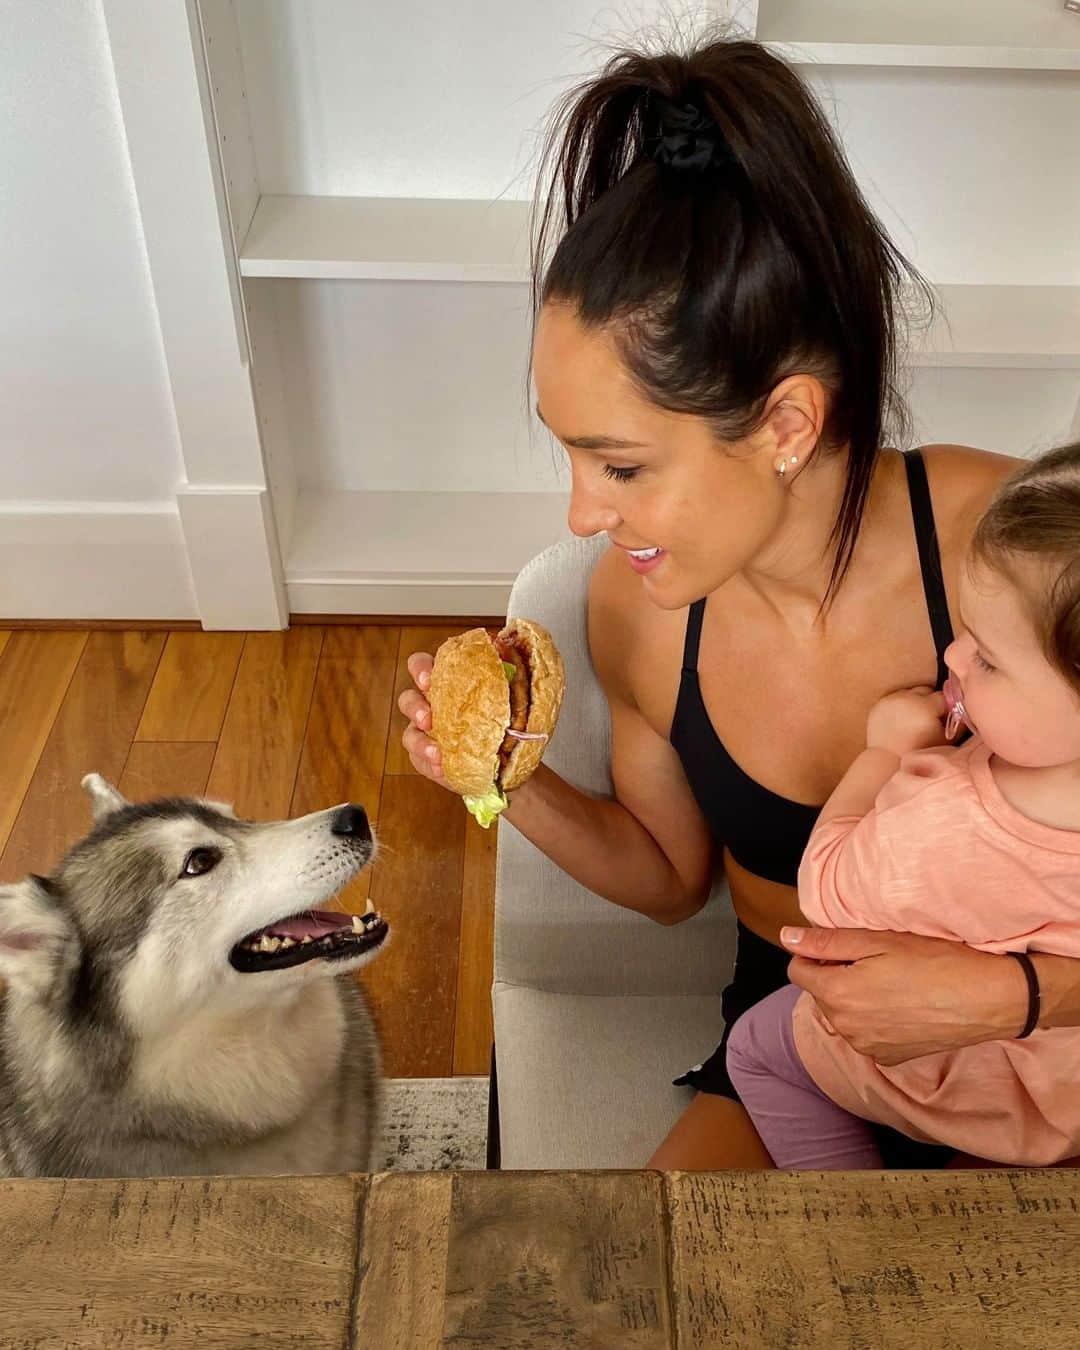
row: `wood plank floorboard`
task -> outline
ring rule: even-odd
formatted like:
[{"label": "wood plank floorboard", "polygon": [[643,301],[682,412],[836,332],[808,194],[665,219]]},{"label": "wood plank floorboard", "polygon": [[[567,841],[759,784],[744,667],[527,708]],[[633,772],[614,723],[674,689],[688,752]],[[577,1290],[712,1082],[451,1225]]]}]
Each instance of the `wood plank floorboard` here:
[{"label": "wood plank floorboard", "polygon": [[[326,629],[290,814],[297,816],[349,801],[362,805],[372,820],[377,822],[391,708],[394,696],[399,637],[397,628],[369,627],[361,629],[335,627]],[[363,912],[373,873],[368,869],[342,892],[341,904],[349,912]]]},{"label": "wood plank floorboard", "polygon": [[209,796],[234,804],[237,814],[259,820],[285,819],[289,814],[310,709],[323,634],[322,629],[308,627],[287,631],[248,634],[225,719],[208,787]]},{"label": "wood plank floorboard", "polygon": [[0,777],[0,869],[3,865],[2,855],[66,693],[87,641],[85,632],[26,632],[12,634],[0,659],[0,755],[5,769]]},{"label": "wood plank floorboard", "polygon": [[98,631],[90,633],[45,745],[0,862],[0,880],[14,880],[31,872],[48,873],[67,849],[86,833],[90,825],[90,806],[79,784],[87,773],[98,772],[115,785],[120,780],[167,636],[161,632]]},{"label": "wood plank floorboard", "polygon": [[244,635],[240,633],[184,632],[169,636],[136,736],[138,741],[184,742],[215,742],[219,738],[244,645]]},{"label": "wood plank floorboard", "polygon": [[385,845],[371,889],[372,900],[391,926],[390,940],[384,952],[362,973],[382,1039],[386,1073],[390,1076],[449,1076],[452,1072],[462,900],[462,862],[466,814],[457,798],[419,775],[386,777],[380,807],[380,830]]}]

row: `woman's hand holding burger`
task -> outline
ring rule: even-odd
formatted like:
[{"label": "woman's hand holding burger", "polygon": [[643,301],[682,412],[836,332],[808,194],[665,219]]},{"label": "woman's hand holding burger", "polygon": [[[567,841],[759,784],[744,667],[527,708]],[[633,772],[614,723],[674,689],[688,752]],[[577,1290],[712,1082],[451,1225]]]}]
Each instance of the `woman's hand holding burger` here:
[{"label": "woman's hand holding burger", "polygon": [[403,691],[398,700],[399,709],[410,722],[402,737],[402,743],[416,772],[448,788],[442,770],[441,752],[429,734],[432,724],[431,709],[427,699],[430,687],[433,658],[430,654],[421,652],[411,654],[406,665],[416,687]]},{"label": "woman's hand holding burger", "polygon": [[432,658],[423,652],[411,655],[407,666],[417,688],[403,692],[398,705],[410,722],[402,741],[416,771],[462,795],[468,809],[485,829],[508,804],[507,794],[523,784],[538,767],[557,722],[565,685],[563,661],[548,631],[527,619],[510,620],[497,635],[479,627],[446,640]]}]

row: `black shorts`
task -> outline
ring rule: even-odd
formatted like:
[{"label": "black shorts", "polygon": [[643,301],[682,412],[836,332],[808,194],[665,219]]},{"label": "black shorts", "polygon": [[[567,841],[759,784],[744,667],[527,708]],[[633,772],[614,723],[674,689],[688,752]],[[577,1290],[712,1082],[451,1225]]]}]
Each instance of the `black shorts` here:
[{"label": "black shorts", "polygon": [[[732,981],[723,991],[721,1005],[725,1028],[719,1046],[706,1060],[674,1080],[674,1084],[739,1101],[738,1094],[727,1072],[726,1056],[727,1042],[733,1025],[744,1012],[769,995],[789,983],[787,972],[791,954],[760,937],[740,923],[737,927],[737,947]],[[943,1168],[955,1155],[955,1149],[916,1141],[888,1127],[874,1124],[873,1128],[885,1168],[893,1169],[933,1170]]]}]

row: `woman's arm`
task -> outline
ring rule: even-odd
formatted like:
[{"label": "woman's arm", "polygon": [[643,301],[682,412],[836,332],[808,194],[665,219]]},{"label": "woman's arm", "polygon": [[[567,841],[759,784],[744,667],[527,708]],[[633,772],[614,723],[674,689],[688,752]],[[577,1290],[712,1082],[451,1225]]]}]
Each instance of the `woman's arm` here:
[{"label": "woman's arm", "polygon": [[[614,801],[583,794],[544,764],[512,794],[503,817],[579,883],[603,897],[664,924],[675,924],[695,914],[706,901],[712,882],[713,850],[709,834],[672,746],[650,726],[635,705],[625,676],[635,659],[630,623],[610,585],[612,573],[600,562],[590,590],[589,632],[594,664],[610,705]],[[415,653],[408,665],[417,687],[402,694],[399,705],[410,721],[402,740],[417,771],[443,784],[438,747],[430,740],[430,708],[424,696],[430,681],[431,657]]]},{"label": "woman's arm", "polygon": [[612,707],[613,770],[617,798],[610,802],[585,796],[544,765],[512,795],[505,818],[582,885],[617,904],[637,911],[663,924],[674,924],[694,915],[706,901],[711,885],[711,850],[707,839],[696,838],[695,822],[700,818],[694,801],[685,801],[686,787],[680,764],[669,762],[669,749],[633,711],[617,705]]},{"label": "woman's arm", "polygon": [[[793,982],[811,993],[832,1025],[859,1052],[886,1066],[984,1041],[1015,1038],[1023,1028],[1028,1010],[1028,990],[1020,965],[1009,956],[984,953],[952,941],[906,934],[849,929],[785,929],[780,937],[794,958],[788,971]],[[1080,959],[1031,952],[1042,990],[1040,1028],[1080,1026]]]},{"label": "woman's arm", "polygon": [[625,571],[613,556],[601,559],[592,576],[589,593],[589,642],[593,665],[608,702],[611,722],[611,765],[615,801],[599,801],[582,795],[544,766],[511,796],[507,819],[582,885],[624,907],[631,908],[667,925],[696,914],[707,898],[712,881],[713,851],[710,837],[672,745],[651,727],[636,705],[630,674],[643,659],[635,633],[634,598],[640,603],[640,591],[625,587]]}]

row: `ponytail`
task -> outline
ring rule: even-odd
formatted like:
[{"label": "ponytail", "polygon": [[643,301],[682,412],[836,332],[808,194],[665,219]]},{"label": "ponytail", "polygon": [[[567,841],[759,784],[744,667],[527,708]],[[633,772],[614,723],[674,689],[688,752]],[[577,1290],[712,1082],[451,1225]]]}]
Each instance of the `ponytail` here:
[{"label": "ponytail", "polygon": [[718,39],[683,55],[622,51],[610,59],[600,75],[571,92],[556,115],[542,161],[543,192],[533,250],[533,317],[546,302],[571,303],[584,326],[610,328],[621,357],[646,397],[663,409],[704,417],[720,440],[741,440],[759,426],[770,392],[788,375],[805,372],[819,378],[831,394],[821,450],[847,449],[847,477],[831,540],[835,552],[828,594],[832,596],[850,565],[880,447],[888,430],[906,431],[906,412],[897,388],[897,317],[908,286],[931,308],[930,289],[892,244],[862,196],[834,134],[810,92],[792,69],[755,42]]}]

